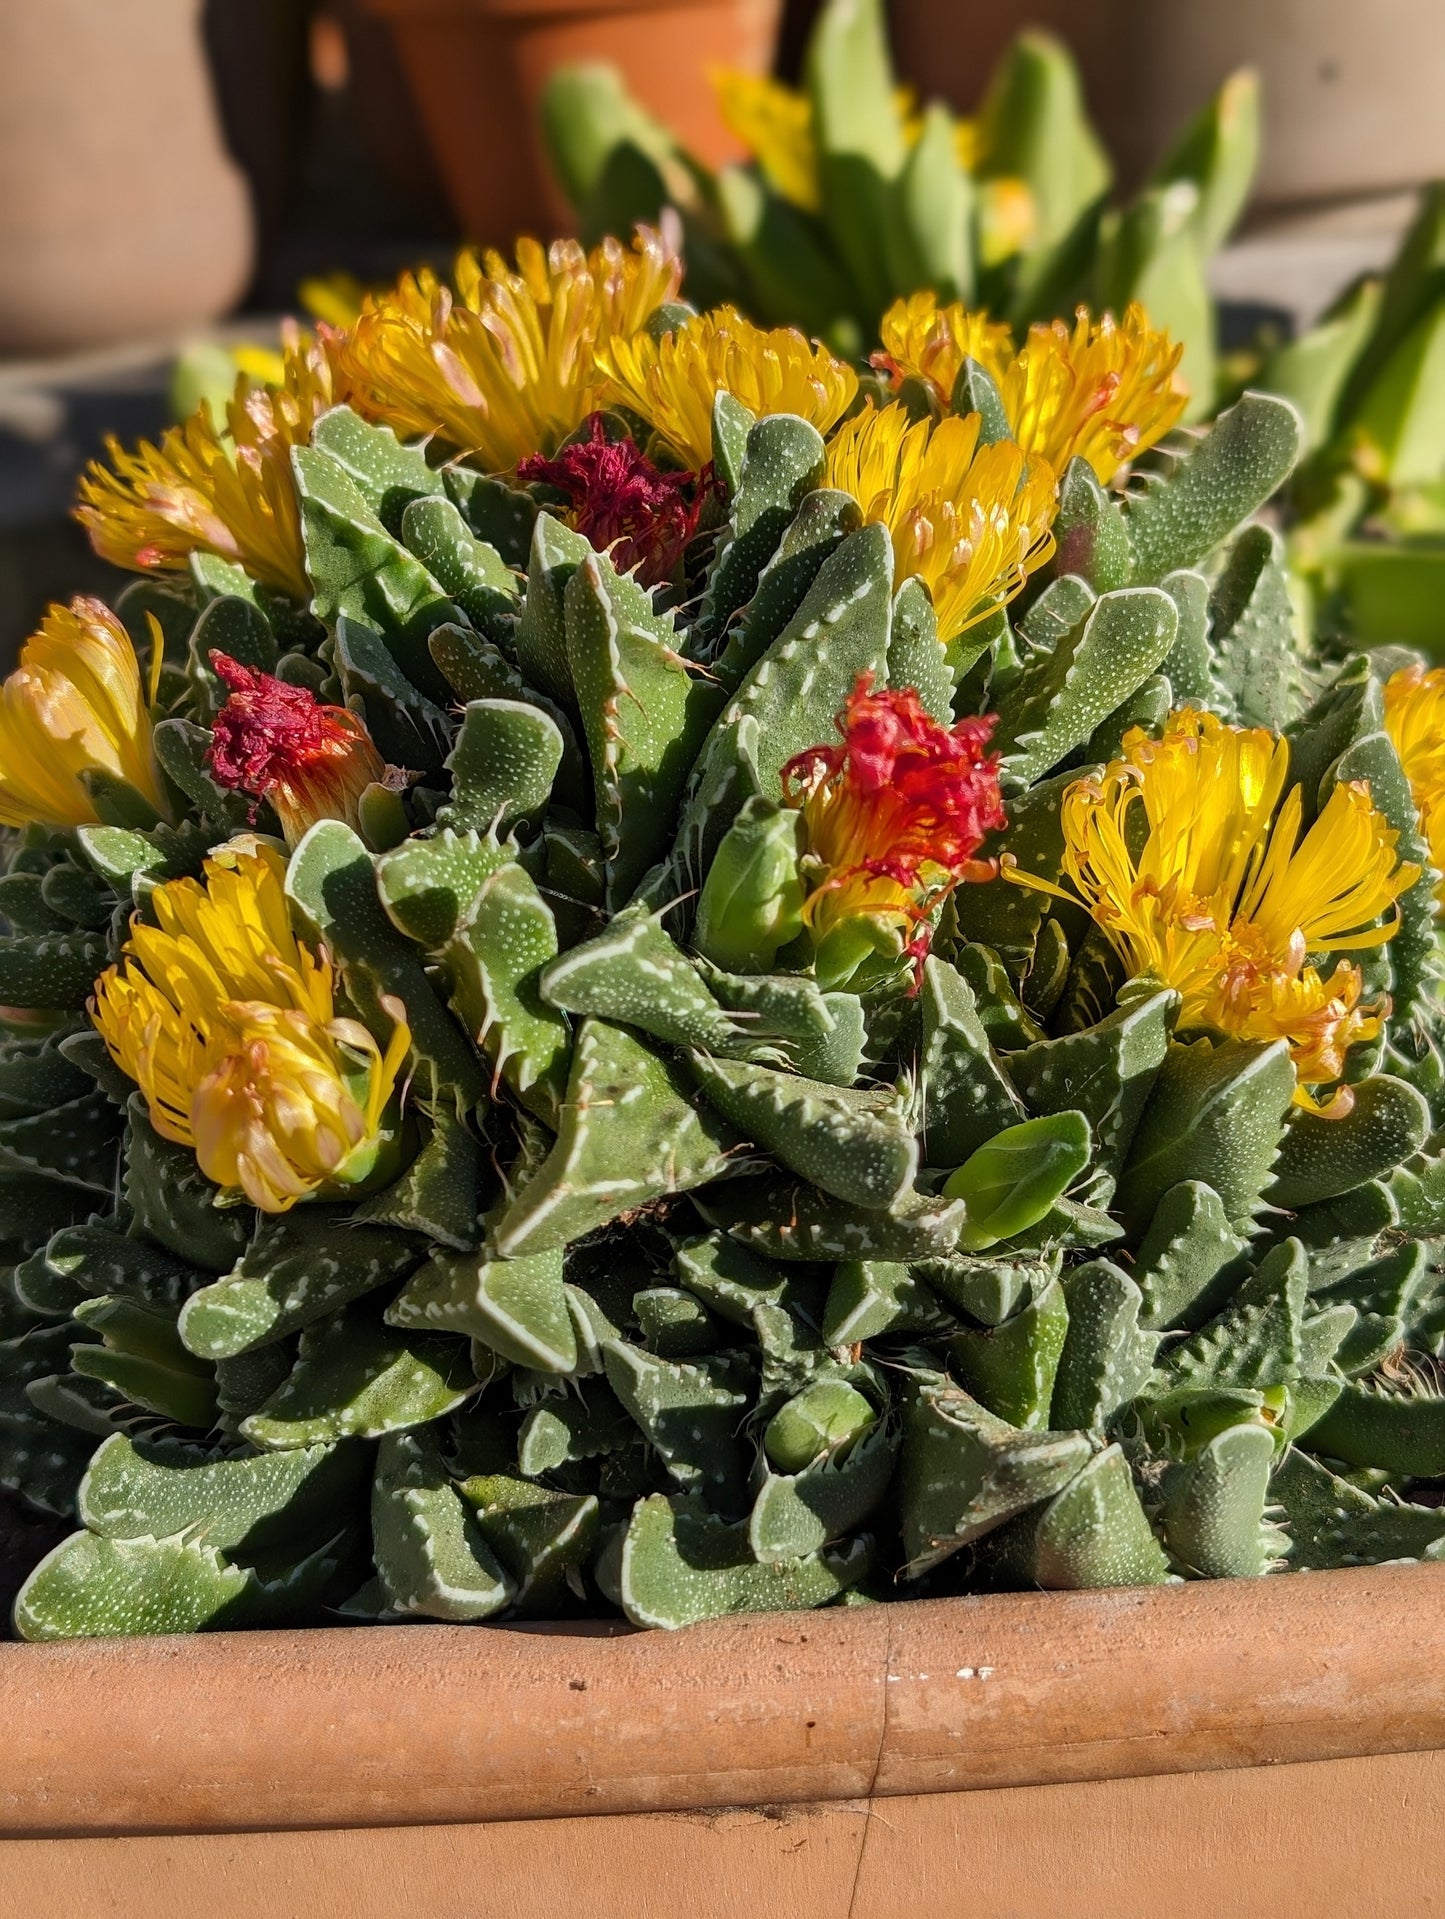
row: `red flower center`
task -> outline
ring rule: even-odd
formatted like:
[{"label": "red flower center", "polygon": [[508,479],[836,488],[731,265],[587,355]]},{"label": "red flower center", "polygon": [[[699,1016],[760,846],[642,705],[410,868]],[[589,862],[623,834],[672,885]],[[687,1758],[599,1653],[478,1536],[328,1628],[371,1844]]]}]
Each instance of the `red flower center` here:
[{"label": "red flower center", "polygon": [[321,703],[312,692],[245,665],[219,651],[211,651],[210,662],[230,693],[215,719],[206,765],[218,785],[273,803],[289,840],[296,839],[318,818],[340,818],[354,824],[358,800],[368,784],[385,780],[388,770],[361,720],[347,709]]},{"label": "red flower center", "polygon": [[872,675],[861,676],[838,719],[841,745],[815,747],[795,757],[781,770],[784,798],[804,812],[810,853],[828,871],[804,909],[817,934],[856,914],[873,914],[906,922],[913,932],[906,948],[920,963],[929,948],[929,916],[941,897],[962,880],[990,877],[993,867],[974,858],[987,833],[1005,824],[996,757],[985,752],[996,722],[993,716],[965,719],[946,729],[926,712],[913,688],[872,691]]},{"label": "red flower center", "polygon": [[637,573],[640,582],[650,588],[674,578],[684,551],[697,532],[702,511],[715,486],[709,469],[701,474],[664,471],[654,465],[631,438],[607,440],[604,416],[594,412],[587,423],[589,437],[564,447],[553,460],[535,454],[518,463],[517,476],[525,483],[542,482],[564,493],[570,502],[574,527],[599,550],[610,551],[619,570]]}]

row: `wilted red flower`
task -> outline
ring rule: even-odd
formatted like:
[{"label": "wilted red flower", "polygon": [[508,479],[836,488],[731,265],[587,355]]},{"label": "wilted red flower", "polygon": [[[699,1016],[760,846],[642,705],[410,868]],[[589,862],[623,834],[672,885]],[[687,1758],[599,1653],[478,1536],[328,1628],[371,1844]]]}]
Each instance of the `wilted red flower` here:
[{"label": "wilted red flower", "polygon": [[519,462],[516,476],[525,483],[540,482],[554,487],[568,496],[574,527],[600,551],[609,551],[620,571],[636,572],[641,584],[651,587],[673,578],[684,551],[697,532],[701,513],[713,485],[710,473],[695,474],[660,470],[631,438],[607,440],[604,416],[594,412],[587,421],[589,437],[564,446],[554,459],[535,454]]},{"label": "wilted red flower", "polygon": [[210,662],[230,693],[215,720],[206,766],[219,785],[269,802],[276,812],[288,843],[293,847],[316,820],[339,819],[359,830],[359,801],[367,786],[387,779],[388,769],[360,718],[344,707],[323,704],[308,690],[246,666],[220,651],[211,651]]},{"label": "wilted red flower", "polygon": [[974,858],[986,834],[1005,823],[996,758],[985,751],[996,722],[992,716],[967,718],[946,729],[925,711],[914,689],[872,691],[872,675],[862,675],[837,720],[842,744],[812,748],[789,761],[782,771],[784,798],[803,813],[810,890],[802,913],[818,951],[818,972],[831,982],[849,978],[868,953],[906,952],[920,965],[929,948],[932,912],[959,881],[991,877],[994,865]]}]

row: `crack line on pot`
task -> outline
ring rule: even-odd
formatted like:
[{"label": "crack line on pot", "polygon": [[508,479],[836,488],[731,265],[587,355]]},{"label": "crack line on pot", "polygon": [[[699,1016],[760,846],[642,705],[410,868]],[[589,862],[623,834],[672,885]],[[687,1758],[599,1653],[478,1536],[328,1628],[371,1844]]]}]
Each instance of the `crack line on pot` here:
[{"label": "crack line on pot", "polygon": [[887,1748],[890,1725],[889,1683],[892,1679],[896,1636],[894,1621],[890,1618],[887,1625],[882,1677],[882,1706],[878,1747],[865,1795],[865,1818],[861,1835],[847,1915],[847,1919],[854,1919],[863,1866],[870,1834],[873,1814],[872,1802],[881,1771],[882,1761]]}]

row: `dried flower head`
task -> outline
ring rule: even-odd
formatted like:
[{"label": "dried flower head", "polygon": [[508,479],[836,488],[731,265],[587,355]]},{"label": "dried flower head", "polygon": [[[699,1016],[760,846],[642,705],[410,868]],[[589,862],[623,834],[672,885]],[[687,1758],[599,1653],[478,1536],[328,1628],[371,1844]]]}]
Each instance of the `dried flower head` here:
[{"label": "dried flower head", "polygon": [[629,437],[609,441],[603,415],[591,415],[586,438],[569,443],[551,460],[535,454],[517,466],[519,480],[546,484],[564,493],[570,502],[572,525],[600,551],[608,551],[619,570],[636,573],[641,583],[651,588],[675,577],[686,548],[697,533],[701,514],[712,488],[710,468],[699,474],[659,470]]},{"label": "dried flower head", "polygon": [[210,662],[230,694],[215,718],[206,763],[217,784],[272,804],[289,845],[296,845],[310,826],[320,819],[338,819],[360,830],[360,799],[368,786],[386,780],[388,769],[359,716],[344,708],[321,703],[312,692],[246,666],[219,651],[211,651]]},{"label": "dried flower head", "polygon": [[807,892],[801,915],[815,945],[818,978],[831,986],[848,981],[869,958],[909,956],[920,964],[929,949],[932,916],[947,893],[963,880],[991,877],[994,865],[975,859],[984,837],[1005,823],[996,759],[985,752],[995,723],[991,717],[968,718],[947,729],[927,714],[913,688],[873,691],[871,675],[863,675],[837,719],[841,744],[811,748],[782,768],[784,799],[802,813],[806,842],[803,866]]}]

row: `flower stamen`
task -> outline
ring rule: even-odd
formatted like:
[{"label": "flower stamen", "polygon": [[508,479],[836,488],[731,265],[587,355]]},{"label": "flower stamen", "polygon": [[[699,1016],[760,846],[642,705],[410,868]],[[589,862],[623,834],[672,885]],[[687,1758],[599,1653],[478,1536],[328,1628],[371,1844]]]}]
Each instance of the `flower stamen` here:
[{"label": "flower stamen", "polygon": [[806,842],[803,870],[809,885],[801,915],[814,944],[819,978],[832,985],[855,979],[868,962],[911,960],[918,971],[929,950],[933,919],[947,894],[961,882],[992,877],[994,865],[975,857],[986,835],[1005,823],[996,759],[985,752],[995,721],[990,717],[964,719],[947,729],[929,716],[913,688],[873,691],[871,674],[861,676],[837,721],[842,744],[816,746],[790,760],[782,770],[783,799],[802,813]]}]

